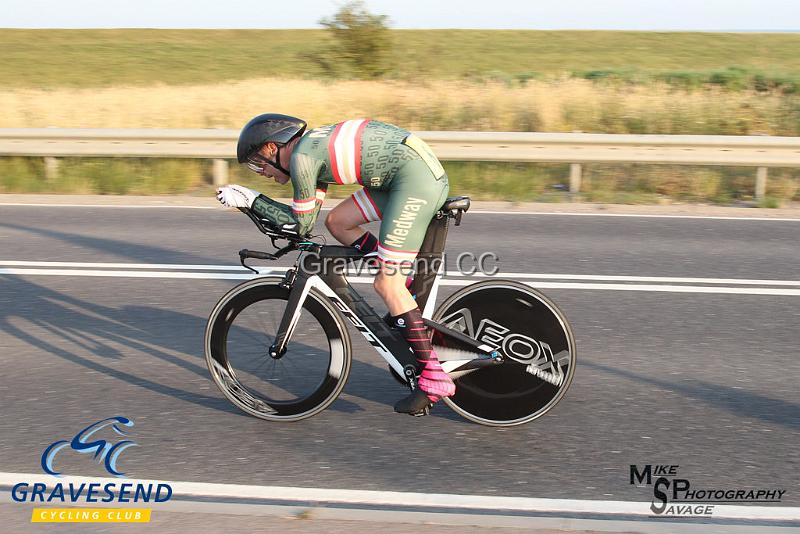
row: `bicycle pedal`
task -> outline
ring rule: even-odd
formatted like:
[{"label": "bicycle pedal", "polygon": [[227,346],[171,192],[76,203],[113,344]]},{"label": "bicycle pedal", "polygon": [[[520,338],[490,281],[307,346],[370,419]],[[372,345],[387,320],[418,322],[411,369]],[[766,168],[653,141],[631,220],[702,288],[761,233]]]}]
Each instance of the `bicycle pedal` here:
[{"label": "bicycle pedal", "polygon": [[408,414],[416,417],[421,417],[429,415],[433,407],[432,403],[423,408],[422,410]]}]

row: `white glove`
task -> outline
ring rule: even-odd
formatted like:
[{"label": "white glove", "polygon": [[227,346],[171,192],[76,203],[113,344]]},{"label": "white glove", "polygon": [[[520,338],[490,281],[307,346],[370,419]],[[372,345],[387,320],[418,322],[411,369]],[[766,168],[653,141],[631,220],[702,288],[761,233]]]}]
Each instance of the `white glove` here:
[{"label": "white glove", "polygon": [[217,198],[225,207],[242,208],[251,208],[255,200],[261,193],[237,184],[232,185],[226,186],[217,189]]}]

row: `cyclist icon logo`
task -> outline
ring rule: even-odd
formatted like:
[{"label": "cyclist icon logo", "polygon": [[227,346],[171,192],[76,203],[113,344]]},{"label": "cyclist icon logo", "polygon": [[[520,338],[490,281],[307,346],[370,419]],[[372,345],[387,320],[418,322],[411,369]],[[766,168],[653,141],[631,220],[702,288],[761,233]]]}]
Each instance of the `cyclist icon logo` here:
[{"label": "cyclist icon logo", "polygon": [[123,427],[134,427],[134,422],[128,418],[117,416],[96,422],[88,426],[75,435],[71,441],[61,440],[54,442],[45,449],[41,458],[41,466],[46,473],[56,476],[60,476],[60,472],[54,471],[53,462],[57,453],[68,446],[73,450],[82,454],[94,453],[93,458],[104,463],[105,469],[111,474],[121,478],[125,474],[119,471],[116,464],[122,452],[129,447],[137,445],[132,440],[122,440],[115,443],[102,439],[90,440],[94,434],[104,428],[110,426],[116,434],[123,436],[127,435]]}]

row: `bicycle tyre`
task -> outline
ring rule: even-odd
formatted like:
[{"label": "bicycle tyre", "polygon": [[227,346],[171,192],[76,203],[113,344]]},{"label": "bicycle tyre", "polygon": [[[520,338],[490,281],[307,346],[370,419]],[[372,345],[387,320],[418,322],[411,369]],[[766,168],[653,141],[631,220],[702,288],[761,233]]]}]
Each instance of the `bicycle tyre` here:
[{"label": "bicycle tyre", "polygon": [[[328,360],[326,372],[319,377],[319,384],[311,389],[307,395],[289,399],[279,399],[264,395],[262,391],[251,384],[258,379],[253,370],[236,369],[229,356],[232,330],[242,313],[255,306],[275,305],[278,309],[275,325],[279,324],[290,290],[280,287],[281,277],[264,277],[241,284],[233,288],[221,298],[210,314],[206,329],[204,342],[206,361],[213,380],[228,400],[247,414],[269,421],[297,421],[315,415],[334,402],[344,387],[350,372],[352,358],[350,336],[342,317],[322,293],[312,287],[304,303],[300,321],[308,324],[302,327],[298,324],[286,354],[281,359],[292,358],[297,362],[304,362],[298,353],[301,347],[310,348],[297,341],[298,336],[306,335],[314,322],[327,339]],[[260,360],[268,364],[272,360],[265,349],[275,336],[267,334],[262,346],[252,349]],[[320,342],[319,359],[324,364],[324,343]],[[298,379],[313,383],[314,377],[302,376],[298,373]],[[281,384],[289,387],[283,390],[290,397],[291,385],[288,381]],[[273,378],[265,378],[264,387],[271,387]],[[267,370],[255,368],[263,375]],[[243,382],[246,375],[248,383]]]},{"label": "bicycle tyre", "polygon": [[[574,376],[576,353],[573,332],[563,312],[549,299],[538,291],[522,283],[510,280],[486,280],[460,289],[443,302],[434,313],[433,320],[493,346],[498,346],[505,359],[503,364],[479,369],[455,378],[456,394],[443,400],[456,412],[471,421],[488,426],[513,426],[529,422],[547,413],[562,399]],[[435,332],[433,344],[447,346],[448,340]]]}]

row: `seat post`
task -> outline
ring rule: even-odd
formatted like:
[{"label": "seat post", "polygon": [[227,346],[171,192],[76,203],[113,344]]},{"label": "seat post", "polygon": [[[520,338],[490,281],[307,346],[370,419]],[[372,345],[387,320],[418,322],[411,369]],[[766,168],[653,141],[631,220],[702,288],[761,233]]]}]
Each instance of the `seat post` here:
[{"label": "seat post", "polygon": [[443,256],[448,230],[449,217],[437,215],[431,221],[428,227],[416,261],[417,272],[415,273],[413,282],[409,290],[415,298],[420,310],[424,310],[432,288],[438,270],[444,261]]}]

